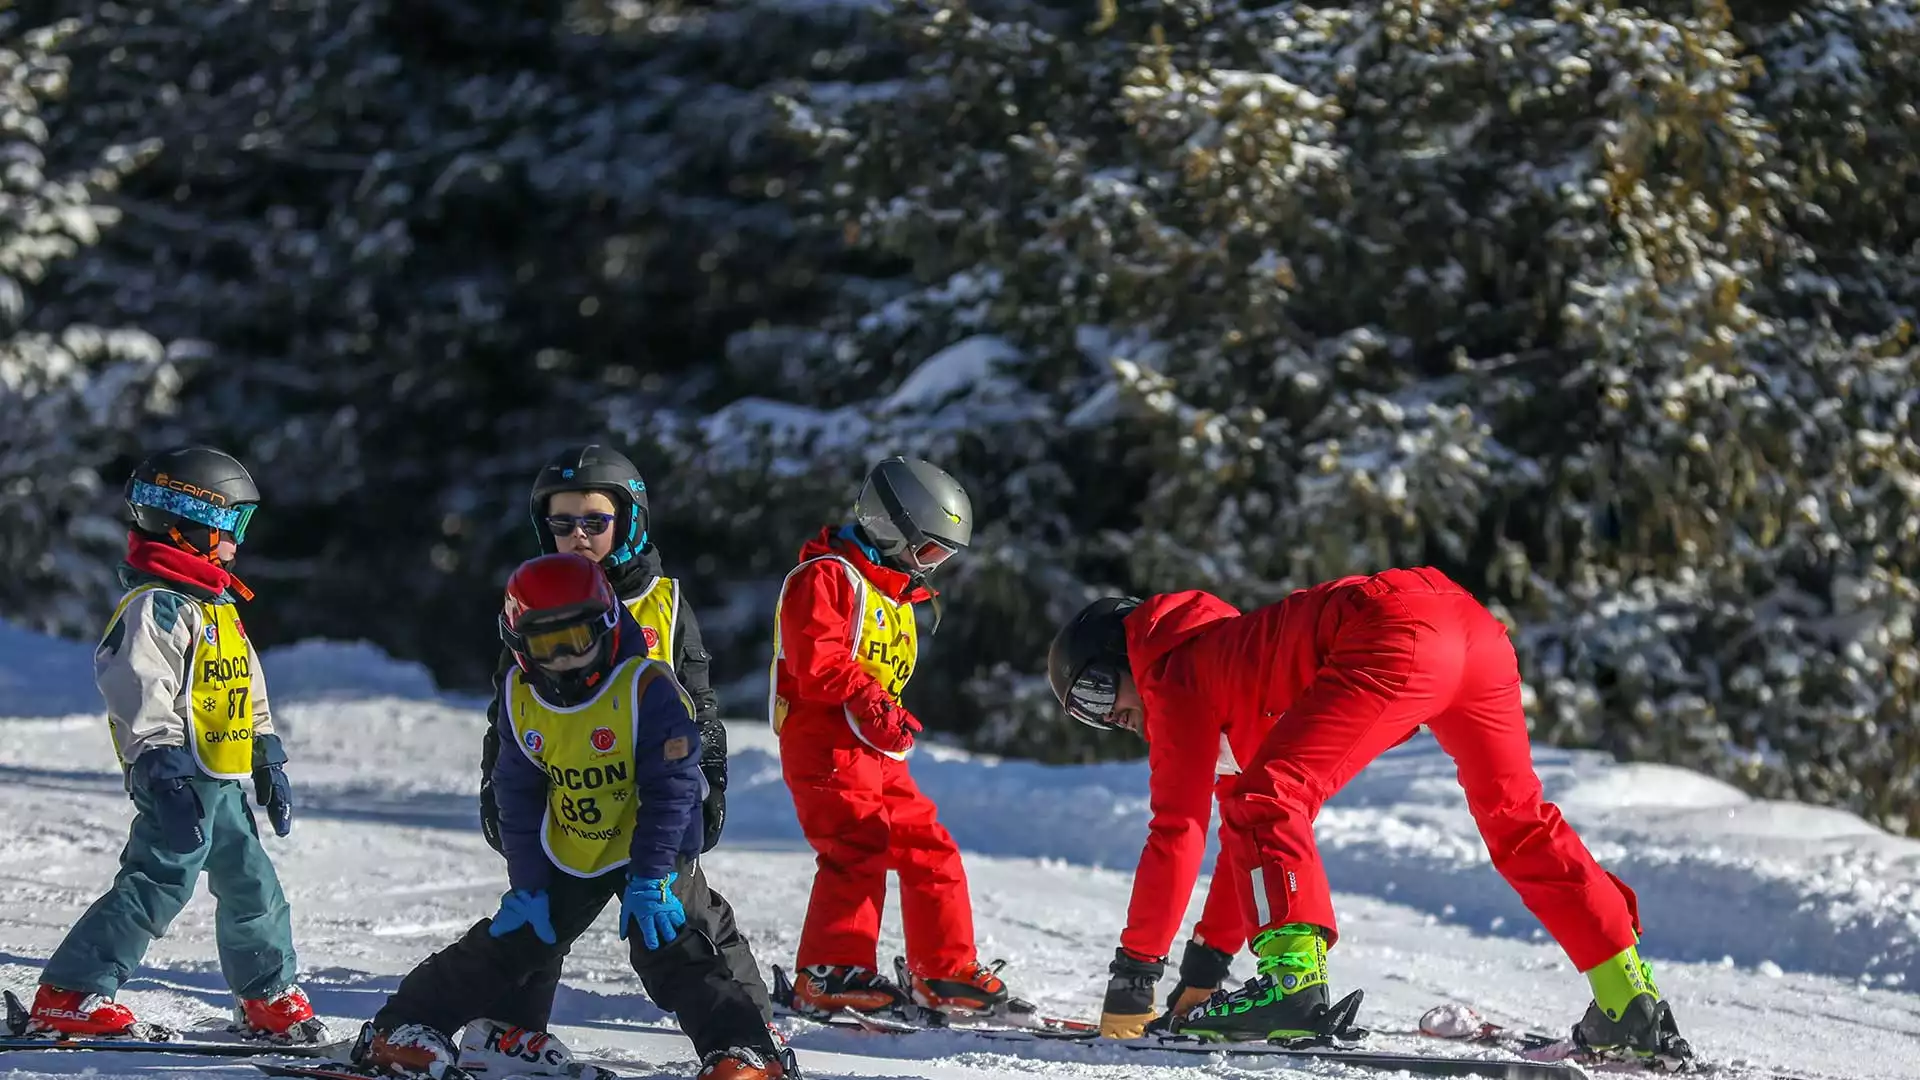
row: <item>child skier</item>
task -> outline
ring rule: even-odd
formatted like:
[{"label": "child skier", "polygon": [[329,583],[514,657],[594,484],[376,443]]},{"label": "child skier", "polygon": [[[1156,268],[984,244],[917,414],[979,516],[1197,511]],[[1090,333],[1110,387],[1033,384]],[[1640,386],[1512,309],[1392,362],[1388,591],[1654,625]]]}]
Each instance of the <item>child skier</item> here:
[{"label": "child skier", "polygon": [[[769,718],[778,737],[783,773],[804,833],[817,854],[817,870],[797,952],[793,999],[796,1010],[821,1016],[843,1009],[870,1012],[903,1007],[909,1000],[939,1010],[991,1012],[1010,1002],[1004,982],[977,958],[967,881],[958,848],[908,771],[906,756],[921,725],[899,702],[915,667],[918,645],[913,603],[934,599],[923,578],[970,542],[972,510],[967,493],[951,476],[927,462],[893,457],[872,468],[854,505],[854,524],[824,530],[801,548],[799,565],[786,577],[776,604]],[[877,971],[877,941],[889,866],[900,875],[909,986],[902,987]]]},{"label": "child skier", "polygon": [[[542,552],[568,551],[598,562],[641,631],[637,648],[649,658],[668,663],[696,706],[701,742],[700,768],[710,791],[702,804],[703,854],[717,845],[724,825],[728,743],[708,674],[710,657],[703,646],[699,626],[680,581],[663,575],[658,547],[651,542],[647,486],[631,460],[604,444],[568,446],[548,460],[535,477],[529,499],[530,514]],[[527,1038],[544,1038],[547,1055],[567,1053],[563,1043],[547,1032],[565,956],[556,951],[547,966],[524,981],[510,984],[481,1021],[468,1025],[459,1046],[462,1065],[472,1065],[496,1053],[503,1040],[514,1047]],[[739,931],[731,906],[719,892],[704,892],[713,909],[705,925],[769,1023],[773,1017],[767,991],[747,937]],[[484,836],[497,853],[503,850],[492,775],[500,750],[497,695],[489,707],[483,744],[480,804]],[[498,687],[515,667],[512,651],[503,647],[494,682]],[[527,1071],[527,1063],[515,1061],[514,1071]]]},{"label": "child skier", "polygon": [[631,944],[631,961],[652,1001],[675,1016],[701,1056],[703,1080],[778,1080],[798,1074],[792,1053],[778,1044],[747,984],[716,943],[723,935],[698,859],[702,838],[700,744],[693,703],[664,663],[647,658],[645,636],[596,561],[570,552],[544,555],[522,564],[508,581],[499,630],[516,662],[499,689],[498,723],[503,742],[492,776],[511,888],[497,913],[418,965],[367,1026],[353,1054],[355,1063],[396,1072],[438,1075],[457,1060],[449,1035],[482,1016],[505,992],[550,968],[616,895],[620,900],[620,936]]},{"label": "child skier", "polygon": [[95,681],[104,699],[114,746],[136,814],[113,886],[84,913],[47,962],[31,1011],[32,1028],[69,1035],[135,1034],[137,1018],[113,996],[140,965],[147,950],[191,899],[203,869],[216,898],[216,938],[223,976],[236,996],[235,1022],[241,1030],[283,1041],[316,1041],[325,1031],[294,978],[296,965],[288,905],[241,786],[249,778],[279,837],[291,832],[292,802],[281,739],[275,734],[261,664],[236,612],[235,597],[253,597],[230,569],[261,496],[241,463],[215,448],[195,446],[158,453],[137,466],[124,489],[133,524],[119,577],[125,589],[94,654]]},{"label": "child skier", "polygon": [[[1590,981],[1595,998],[1573,1036],[1594,1053],[1675,1062],[1692,1056],[1637,949],[1641,929],[1633,890],[1601,867],[1544,794],[1532,766],[1517,660],[1504,627],[1466,591],[1430,567],[1331,580],[1245,614],[1204,591],[1103,599],[1086,606],[1058,631],[1047,658],[1051,687],[1069,716],[1095,727],[1137,733],[1148,743],[1152,821],[1136,877],[1126,930],[1111,966],[1102,1027],[1109,1036],[1137,1035],[1151,1015],[1153,990],[1199,871],[1214,791],[1220,792],[1224,862],[1215,879],[1238,892],[1260,977],[1172,1019],[1176,1031],[1220,1040],[1314,1035],[1342,1010],[1328,1006],[1326,951],[1338,938],[1328,882],[1314,843],[1311,825],[1323,804],[1377,756],[1427,726],[1456,765],[1466,799],[1497,869]],[[1226,974],[1203,960],[1201,980]]]}]

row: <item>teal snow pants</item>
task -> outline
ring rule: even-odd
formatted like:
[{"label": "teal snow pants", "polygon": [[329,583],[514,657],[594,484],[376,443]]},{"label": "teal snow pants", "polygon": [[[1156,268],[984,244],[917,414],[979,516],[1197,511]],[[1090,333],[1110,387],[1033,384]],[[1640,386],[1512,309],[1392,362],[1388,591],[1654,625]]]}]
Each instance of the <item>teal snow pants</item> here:
[{"label": "teal snow pants", "polygon": [[136,812],[113,886],[84,913],[47,963],[41,981],[62,988],[112,996],[140,966],[146,952],[192,898],[203,869],[216,902],[215,925],[219,961],[228,986],[241,998],[266,998],[293,984],[297,962],[291,938],[290,911],[275,870],[262,846],[243,782],[199,778],[190,782],[201,803],[204,843],[193,853],[181,855],[168,848],[145,791],[132,794]]}]

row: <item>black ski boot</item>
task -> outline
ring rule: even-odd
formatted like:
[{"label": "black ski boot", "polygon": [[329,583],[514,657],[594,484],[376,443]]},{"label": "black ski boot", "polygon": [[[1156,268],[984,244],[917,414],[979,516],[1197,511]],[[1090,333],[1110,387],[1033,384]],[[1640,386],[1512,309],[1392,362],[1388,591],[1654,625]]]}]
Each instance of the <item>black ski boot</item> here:
[{"label": "black ski boot", "polygon": [[1670,1071],[1685,1070],[1695,1061],[1691,1045],[1679,1033],[1669,1003],[1651,994],[1643,994],[1632,999],[1617,1018],[1610,1017],[1593,1003],[1574,1029],[1573,1038],[1585,1056],[1603,1060],[1639,1061],[1652,1068]]},{"label": "black ski boot", "polygon": [[1687,1068],[1695,1057],[1689,1044],[1680,1035],[1669,1004],[1662,999],[1649,964],[1640,957],[1635,946],[1629,948],[1586,973],[1594,992],[1594,1000],[1573,1031],[1572,1038],[1585,1057],[1595,1060],[1639,1061],[1655,1069],[1678,1070]]}]

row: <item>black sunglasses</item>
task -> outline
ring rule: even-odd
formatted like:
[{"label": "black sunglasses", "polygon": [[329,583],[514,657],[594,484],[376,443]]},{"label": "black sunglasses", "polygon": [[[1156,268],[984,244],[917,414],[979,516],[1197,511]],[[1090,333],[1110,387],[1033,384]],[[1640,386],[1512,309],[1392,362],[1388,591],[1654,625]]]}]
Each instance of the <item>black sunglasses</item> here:
[{"label": "black sunglasses", "polygon": [[600,513],[590,513],[585,515],[551,514],[545,518],[546,525],[551,533],[556,536],[567,536],[578,526],[587,536],[597,536],[605,532],[616,520],[615,515]]}]

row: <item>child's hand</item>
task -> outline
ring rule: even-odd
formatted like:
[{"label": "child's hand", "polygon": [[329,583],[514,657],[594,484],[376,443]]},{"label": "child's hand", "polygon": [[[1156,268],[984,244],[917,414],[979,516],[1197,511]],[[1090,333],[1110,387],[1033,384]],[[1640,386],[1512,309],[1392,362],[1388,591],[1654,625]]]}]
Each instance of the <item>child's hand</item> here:
[{"label": "child's hand", "polygon": [[256,787],[256,801],[261,805],[265,806],[276,835],[284,837],[290,834],[293,804],[290,785],[281,764],[274,764],[254,770],[253,777]]},{"label": "child's hand", "polygon": [[205,834],[201,824],[204,813],[202,805],[189,780],[197,771],[189,752],[184,746],[156,747],[141,755],[134,764],[131,777],[135,789],[145,793],[152,804],[153,816],[168,848],[179,854],[192,854],[205,843]]}]

